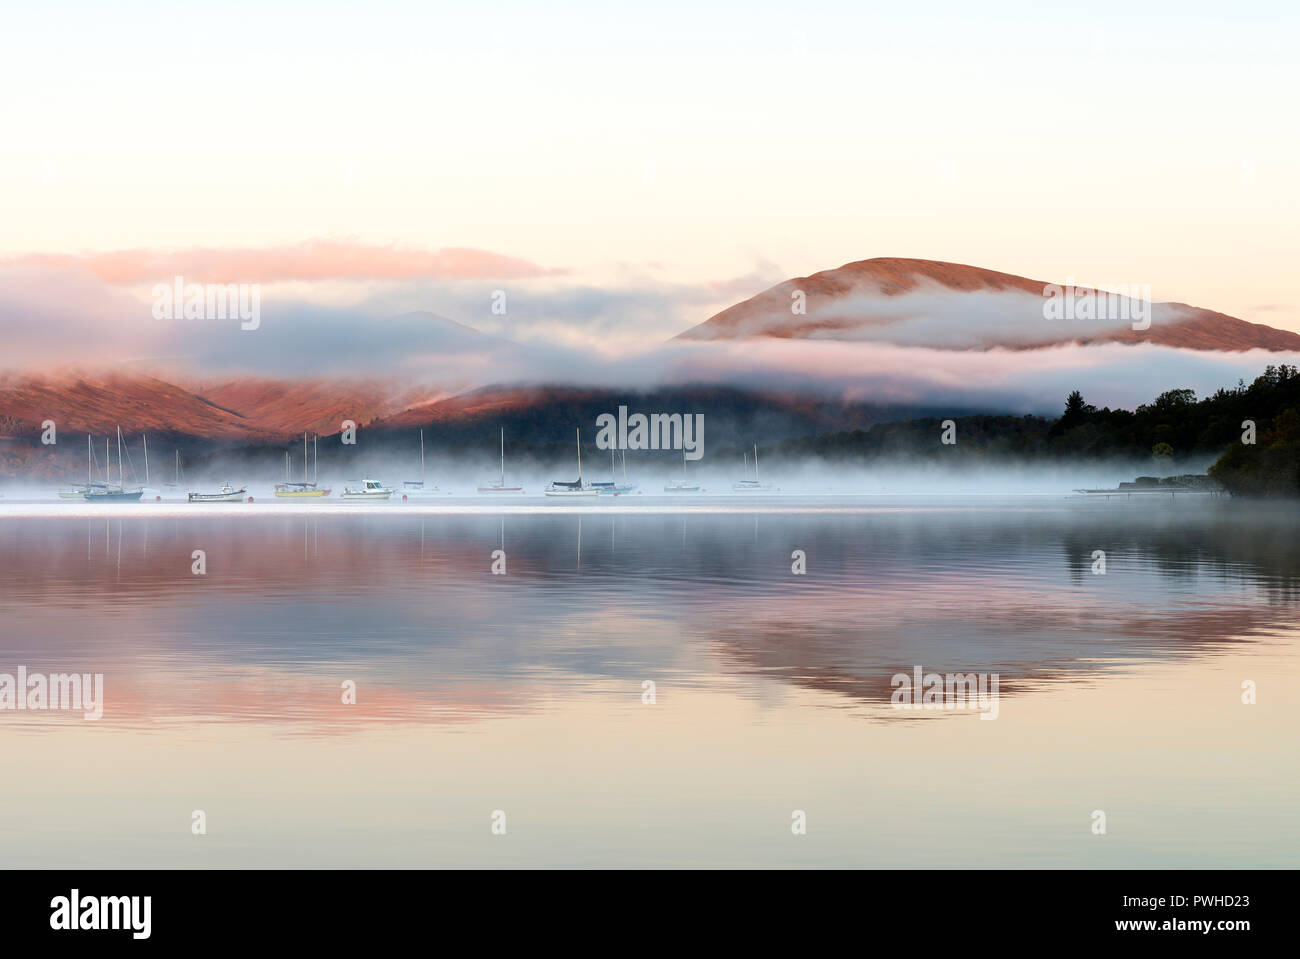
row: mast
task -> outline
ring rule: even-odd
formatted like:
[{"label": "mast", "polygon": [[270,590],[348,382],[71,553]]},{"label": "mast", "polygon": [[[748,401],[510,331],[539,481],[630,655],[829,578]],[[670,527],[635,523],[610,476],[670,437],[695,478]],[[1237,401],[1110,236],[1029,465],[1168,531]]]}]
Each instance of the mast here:
[{"label": "mast", "polygon": [[313,435],[312,441],[313,445],[313,466],[312,479],[313,485],[318,485],[318,435]]},{"label": "mast", "polygon": [[611,454],[611,478],[617,485],[617,476],[615,452],[612,446],[610,450]]},{"label": "mast", "polygon": [[87,437],[88,447],[88,457],[87,470],[88,479],[87,488],[90,489],[93,482],[91,476],[92,442],[91,437],[88,433]]},{"label": "mast", "polygon": [[288,450],[286,450],[286,483],[290,482],[290,454]]},{"label": "mast", "polygon": [[122,455],[121,449],[122,437],[120,426],[117,427],[117,432],[119,459],[119,487],[125,491]]},{"label": "mast", "polygon": [[627,485],[626,455],[626,451],[625,449],[621,451],[622,465],[623,469],[624,485]]},{"label": "mast", "polygon": [[147,450],[147,436],[142,433],[142,438],[144,453],[145,481],[145,486],[149,487],[149,474]]},{"label": "mast", "polygon": [[423,431],[421,428],[420,433],[421,470],[421,484],[423,485],[425,478],[425,462],[423,438]]},{"label": "mast", "polygon": [[500,461],[500,485],[504,488],[504,430],[502,426],[501,431],[500,450],[501,448]]},{"label": "mast", "polygon": [[754,458],[755,480],[757,483],[759,478],[758,473],[758,460],[757,447],[754,443]]},{"label": "mast", "polygon": [[307,438],[308,434],[304,431],[304,483],[307,483],[309,478],[308,475]]},{"label": "mast", "polygon": [[578,480],[580,484],[582,477],[581,474],[581,456],[580,433],[580,429],[575,429],[577,441],[578,471]]},{"label": "mast", "polygon": [[175,485],[180,486],[180,460],[179,451],[178,448],[175,452]]},{"label": "mast", "polygon": [[105,440],[106,452],[106,461],[104,474],[106,487],[111,486],[111,469],[110,440],[107,436]]}]

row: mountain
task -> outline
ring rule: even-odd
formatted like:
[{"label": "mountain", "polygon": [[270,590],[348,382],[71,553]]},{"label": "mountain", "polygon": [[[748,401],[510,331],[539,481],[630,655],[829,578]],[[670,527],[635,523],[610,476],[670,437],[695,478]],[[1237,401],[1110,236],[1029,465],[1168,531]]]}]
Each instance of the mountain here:
[{"label": "mountain", "polygon": [[[1149,329],[1133,330],[1132,313],[1121,314],[1119,297],[1109,301],[1115,308],[1108,319],[1048,319],[1043,315],[1048,283],[972,266],[923,259],[875,258],[788,280],[720,312],[676,337],[689,340],[729,340],[759,337],[872,341],[943,349],[984,350],[993,348],[1030,349],[1066,343],[1148,343],[1206,351],[1240,351],[1257,348],[1273,351],[1300,351],[1300,335],[1181,303],[1153,303]],[[801,292],[805,309],[798,313]]]},{"label": "mountain", "polygon": [[405,405],[409,398],[380,383],[305,380],[233,379],[204,383],[169,382],[152,375],[121,373],[102,374],[67,372],[56,374],[11,375],[0,377],[0,438],[39,435],[43,421],[54,420],[60,435],[87,433],[110,434],[119,424],[124,431],[160,436],[195,437],[221,442],[275,442],[311,431],[326,434],[338,432],[344,418],[364,425]]},{"label": "mountain", "polygon": [[268,438],[295,436],[305,432],[327,435],[338,432],[343,421],[349,419],[362,426],[384,417],[412,400],[409,394],[372,382],[339,383],[331,380],[276,380],[265,378],[236,378],[194,385],[195,392],[203,400],[226,410],[234,411],[249,425]]},{"label": "mountain", "polygon": [[[117,374],[101,377],[77,374],[0,378],[0,477],[63,478],[85,470],[85,433],[93,434],[99,444],[120,425],[135,458],[142,452],[141,433],[148,436],[150,451],[164,463],[179,449],[188,469],[223,460],[278,472],[285,448],[307,431],[336,437],[345,418],[362,428],[366,454],[409,453],[421,428],[429,452],[493,458],[501,429],[505,430],[513,462],[551,461],[571,455],[575,426],[581,428],[588,455],[595,455],[595,418],[626,404],[632,412],[707,411],[709,451],[739,454],[753,444],[843,429],[864,429],[876,423],[939,413],[927,404],[885,404],[725,386],[681,386],[642,391],[563,386],[489,387],[449,397],[379,384],[257,379],[235,379],[181,386],[152,376]],[[41,444],[41,423],[48,418],[57,423],[57,446]],[[945,414],[965,411],[945,406]],[[676,462],[678,453],[661,454]]]},{"label": "mountain", "polygon": [[269,433],[236,410],[223,408],[180,386],[148,375],[67,373],[63,374],[11,375],[0,378],[0,437],[39,435],[43,421],[52,420],[61,436],[79,433],[110,434],[119,425],[140,432],[202,436],[214,439],[235,441],[265,438]]}]

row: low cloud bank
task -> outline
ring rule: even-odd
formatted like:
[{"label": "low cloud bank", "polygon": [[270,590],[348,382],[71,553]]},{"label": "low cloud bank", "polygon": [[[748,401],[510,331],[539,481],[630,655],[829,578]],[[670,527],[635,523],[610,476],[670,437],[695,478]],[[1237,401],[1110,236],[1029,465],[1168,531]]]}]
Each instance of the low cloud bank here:
[{"label": "low cloud bank", "polygon": [[[1055,414],[1069,391],[1078,388],[1094,405],[1130,408],[1167,389],[1189,387],[1201,395],[1256,377],[1268,363],[1300,363],[1300,356],[1260,350],[1232,353],[1195,351],[1147,344],[1061,345],[1031,350],[934,348],[922,342],[937,339],[953,347],[974,345],[975,331],[1022,332],[1027,343],[1072,321],[1034,320],[1019,293],[1014,317],[997,305],[1011,293],[986,296],[963,318],[939,303],[917,315],[894,317],[890,342],[782,339],[662,341],[663,327],[681,329],[681,317],[718,294],[715,288],[642,284],[610,289],[560,284],[551,279],[507,286],[504,312],[493,312],[492,284],[460,281],[377,289],[357,303],[327,306],[271,289],[263,295],[260,327],[248,332],[231,320],[155,320],[149,302],[79,271],[25,265],[0,271],[0,318],[5,346],[0,368],[20,372],[71,366],[122,367],[206,377],[229,375],[369,379],[455,392],[491,384],[556,384],[632,390],[694,382],[823,394],[853,400]],[[438,314],[409,310],[413,296],[438,306]],[[653,335],[619,335],[628,329]]]}]

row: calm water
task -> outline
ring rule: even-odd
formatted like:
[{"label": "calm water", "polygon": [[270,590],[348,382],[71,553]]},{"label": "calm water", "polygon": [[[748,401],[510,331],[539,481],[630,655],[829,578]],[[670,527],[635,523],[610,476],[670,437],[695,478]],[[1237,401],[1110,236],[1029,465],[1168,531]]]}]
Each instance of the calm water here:
[{"label": "calm water", "polygon": [[[1258,511],[1233,502],[1115,505],[1045,498],[1028,501],[770,502],[725,513],[621,508],[498,513],[456,505],[328,511],[138,505],[101,508],[90,517],[0,511],[0,671],[104,673],[104,718],[91,722],[66,712],[0,711],[0,745],[10,776],[0,803],[0,839],[8,866],[585,866],[1295,866],[1300,864],[1296,746],[1300,522],[1290,506]],[[890,705],[893,675],[923,671],[997,673],[997,719],[987,722],[978,710],[902,711]],[[191,834],[192,811],[206,813],[207,835]],[[791,833],[793,811],[806,814],[807,835]],[[194,550],[206,553],[206,575],[192,573]],[[1106,574],[1093,574],[1094,550],[1106,551]],[[1093,834],[1093,810],[1105,811],[1106,834]],[[806,555],[806,575],[792,574],[793,551]],[[493,551],[504,550],[505,575],[492,574]],[[1257,703],[1242,704],[1244,681],[1255,683]],[[495,810],[505,812],[506,834],[491,831]],[[356,683],[356,704],[341,702],[346,681]]]}]

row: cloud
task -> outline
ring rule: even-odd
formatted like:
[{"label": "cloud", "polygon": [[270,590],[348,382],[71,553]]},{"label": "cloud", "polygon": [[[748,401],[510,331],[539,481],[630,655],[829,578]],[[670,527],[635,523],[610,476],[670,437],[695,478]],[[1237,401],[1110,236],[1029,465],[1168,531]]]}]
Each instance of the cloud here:
[{"label": "cloud", "polygon": [[0,261],[0,269],[24,268],[88,272],[113,287],[166,282],[179,275],[192,282],[221,283],[270,283],[286,281],[459,279],[514,279],[564,275],[565,270],[545,268],[528,260],[476,249],[451,247],[434,250],[405,249],[394,245],[366,244],[354,241],[314,240],[297,244],[263,248],[194,248],[172,251],[130,250],[77,254],[28,254]]},{"label": "cloud", "polygon": [[1035,346],[1074,337],[1095,337],[1129,330],[1135,320],[1148,319],[1157,324],[1178,322],[1188,310],[1179,304],[1146,304],[1137,298],[1101,293],[1096,297],[1095,316],[1049,319],[1045,313],[1049,302],[1044,294],[1015,290],[954,291],[927,280],[902,296],[869,291],[808,300],[806,315],[793,312],[794,300],[784,296],[765,296],[726,317],[724,321],[690,330],[690,338],[701,339],[785,335],[798,328],[804,336],[842,341],[869,341],[899,345],[938,346],[951,350],[984,349],[993,346]]},{"label": "cloud", "polygon": [[[496,317],[490,310],[491,281],[449,280],[382,285],[359,302],[346,305],[313,302],[282,293],[262,297],[260,329],[244,332],[234,320],[156,320],[148,301],[79,270],[27,269],[0,270],[0,367],[29,372],[53,366],[131,367],[159,374],[288,378],[376,378],[398,386],[428,387],[442,393],[495,384],[588,386],[639,391],[661,385],[712,384],[796,392],[856,400],[1016,412],[1058,413],[1065,394],[1077,387],[1094,405],[1132,408],[1166,389],[1188,387],[1203,395],[1258,375],[1266,365],[1300,360],[1295,354],[1259,351],[1220,353],[1149,344],[1068,344],[1039,349],[939,350],[916,339],[965,345],[978,328],[1012,337],[1026,315],[1037,330],[1054,324],[1023,312],[1028,304],[996,295],[971,301],[967,312],[947,317],[938,300],[916,313],[891,315],[891,342],[780,339],[663,341],[710,294],[710,285],[656,284],[642,276],[609,288],[540,278],[509,283],[508,314]],[[420,303],[438,311],[413,310]]]}]

